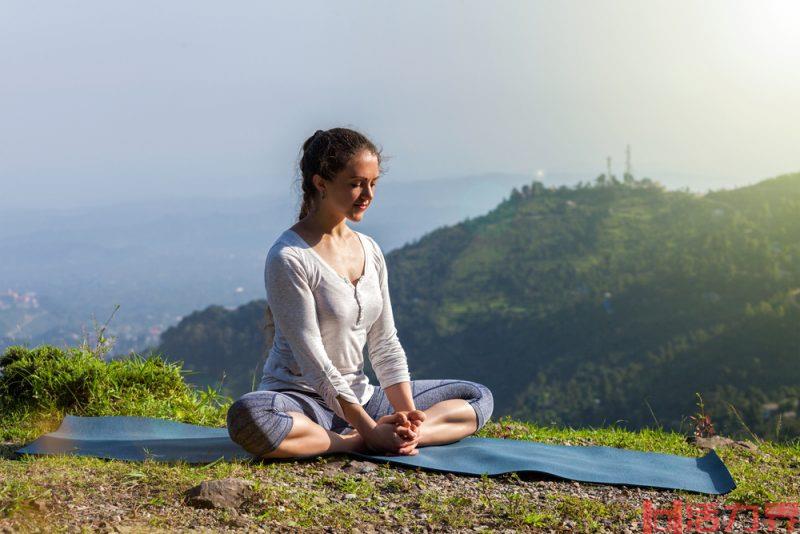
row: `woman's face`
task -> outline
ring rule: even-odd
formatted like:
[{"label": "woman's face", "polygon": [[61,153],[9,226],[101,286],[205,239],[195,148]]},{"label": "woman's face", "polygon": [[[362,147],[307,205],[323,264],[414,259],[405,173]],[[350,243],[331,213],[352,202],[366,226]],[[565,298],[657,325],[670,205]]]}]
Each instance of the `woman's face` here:
[{"label": "woman's face", "polygon": [[323,202],[327,201],[329,206],[337,211],[342,213],[349,219],[357,222],[361,220],[365,212],[373,200],[375,187],[379,179],[379,165],[377,156],[368,150],[363,150],[352,157],[346,168],[339,172],[333,182],[324,181],[326,188],[326,197]]}]

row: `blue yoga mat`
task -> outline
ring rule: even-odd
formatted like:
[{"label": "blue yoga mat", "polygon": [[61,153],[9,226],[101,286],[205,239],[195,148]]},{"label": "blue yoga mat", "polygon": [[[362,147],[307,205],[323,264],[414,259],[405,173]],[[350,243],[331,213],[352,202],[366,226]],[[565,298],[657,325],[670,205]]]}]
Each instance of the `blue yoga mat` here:
[{"label": "blue yoga mat", "polygon": [[[449,445],[421,447],[415,456],[388,456],[357,453],[347,453],[358,458],[443,472],[477,475],[494,475],[513,472],[537,472],[575,481],[672,489],[711,494],[725,494],[737,487],[725,465],[713,450],[698,458],[629,450],[603,446],[572,446],[544,444],[531,441],[470,436]],[[216,460],[255,459],[252,455],[230,440],[227,429],[200,426],[153,418],[125,416],[83,417],[67,415],[56,431],[42,436],[16,452],[20,454],[68,454],[134,461],[149,459],[167,462],[208,463]]]}]

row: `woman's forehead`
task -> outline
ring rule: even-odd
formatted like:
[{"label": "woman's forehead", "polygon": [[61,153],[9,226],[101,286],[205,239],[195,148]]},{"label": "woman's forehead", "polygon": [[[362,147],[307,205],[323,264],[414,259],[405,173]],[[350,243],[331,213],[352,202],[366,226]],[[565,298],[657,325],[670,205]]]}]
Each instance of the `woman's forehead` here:
[{"label": "woman's forehead", "polygon": [[380,172],[378,161],[378,158],[370,152],[366,151],[362,151],[351,159],[347,168],[347,173],[349,177],[353,178],[374,179],[378,177]]}]

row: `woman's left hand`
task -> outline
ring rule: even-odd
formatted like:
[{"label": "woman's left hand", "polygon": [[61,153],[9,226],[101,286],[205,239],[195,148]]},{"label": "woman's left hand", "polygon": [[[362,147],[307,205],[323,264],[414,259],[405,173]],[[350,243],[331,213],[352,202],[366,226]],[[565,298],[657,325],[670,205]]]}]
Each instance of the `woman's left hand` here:
[{"label": "woman's left hand", "polygon": [[425,421],[426,415],[422,410],[409,410],[399,411],[384,416],[377,420],[378,423],[392,423],[396,425],[396,431],[399,435],[412,443],[399,449],[399,455],[415,455],[419,453],[416,447],[422,434],[422,423]]}]

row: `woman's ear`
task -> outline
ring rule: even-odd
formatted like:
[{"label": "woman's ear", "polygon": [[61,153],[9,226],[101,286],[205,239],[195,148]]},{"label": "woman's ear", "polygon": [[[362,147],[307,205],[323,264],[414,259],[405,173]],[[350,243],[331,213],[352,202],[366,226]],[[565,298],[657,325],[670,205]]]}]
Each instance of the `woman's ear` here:
[{"label": "woman's ear", "polygon": [[314,174],[312,178],[314,185],[316,189],[323,198],[325,197],[326,184],[324,182],[326,181],[318,174]]}]

